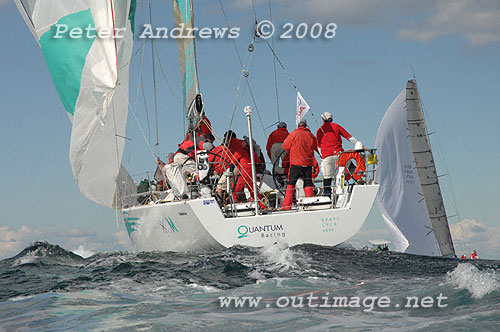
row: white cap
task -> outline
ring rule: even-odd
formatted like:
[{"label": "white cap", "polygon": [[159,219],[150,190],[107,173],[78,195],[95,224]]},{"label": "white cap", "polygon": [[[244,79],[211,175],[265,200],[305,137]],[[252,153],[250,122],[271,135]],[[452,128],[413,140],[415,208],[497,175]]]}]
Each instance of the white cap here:
[{"label": "white cap", "polygon": [[324,121],[331,120],[333,121],[333,117],[331,113],[329,112],[324,112],[321,116],[321,117]]},{"label": "white cap", "polygon": [[363,143],[361,141],[357,141],[359,142],[356,142],[355,147],[355,151],[363,151],[364,149]]}]

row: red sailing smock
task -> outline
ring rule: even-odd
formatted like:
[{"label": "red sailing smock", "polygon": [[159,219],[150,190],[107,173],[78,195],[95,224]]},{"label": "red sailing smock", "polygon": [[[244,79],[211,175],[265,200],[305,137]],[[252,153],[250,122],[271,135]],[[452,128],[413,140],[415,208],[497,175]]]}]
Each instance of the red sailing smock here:
[{"label": "red sailing smock", "polygon": [[334,155],[344,151],[342,144],[342,137],[348,139],[352,137],[343,127],[335,123],[330,122],[326,122],[317,130],[317,142],[321,151],[321,159]]},{"label": "red sailing smock", "polygon": [[317,144],[315,136],[311,133],[309,129],[305,127],[299,126],[298,128],[291,132],[284,142],[283,147],[284,150],[289,151],[290,165],[303,166],[314,166],[314,151],[317,151]]},{"label": "red sailing smock", "polygon": [[271,160],[271,147],[276,143],[283,143],[288,136],[289,134],[288,130],[285,128],[278,128],[269,135],[266,147],[266,150],[269,157]]}]

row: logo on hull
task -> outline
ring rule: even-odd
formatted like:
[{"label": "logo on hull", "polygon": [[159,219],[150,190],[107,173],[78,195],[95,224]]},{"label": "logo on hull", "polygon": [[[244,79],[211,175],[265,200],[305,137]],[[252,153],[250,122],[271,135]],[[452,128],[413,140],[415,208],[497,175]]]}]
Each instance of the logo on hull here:
[{"label": "logo on hull", "polygon": [[256,233],[260,233],[262,238],[284,237],[286,236],[283,225],[272,225],[256,226],[252,226],[240,225],[237,230],[239,235],[237,239],[241,239],[247,237],[251,234]]},{"label": "logo on hull", "polygon": [[164,219],[166,220],[159,220],[158,222],[164,233],[174,233],[179,232],[173,221],[170,217],[168,217]]}]

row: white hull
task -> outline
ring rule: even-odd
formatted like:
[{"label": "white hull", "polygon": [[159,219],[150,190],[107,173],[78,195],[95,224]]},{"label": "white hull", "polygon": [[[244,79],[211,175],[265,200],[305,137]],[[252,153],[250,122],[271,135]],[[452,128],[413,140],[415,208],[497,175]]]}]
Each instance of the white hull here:
[{"label": "white hull", "polygon": [[132,207],[122,210],[123,217],[133,245],[136,251],[201,251],[209,249],[227,248],[236,245],[242,245],[256,247],[268,246],[278,242],[284,242],[291,246],[306,243],[330,246],[335,246],[349,239],[358,232],[364,223],[371,209],[378,189],[378,185],[356,185],[353,189],[350,199],[342,208],[329,209],[310,211],[288,211],[256,216],[225,218],[214,198],[189,200],[185,201]]}]

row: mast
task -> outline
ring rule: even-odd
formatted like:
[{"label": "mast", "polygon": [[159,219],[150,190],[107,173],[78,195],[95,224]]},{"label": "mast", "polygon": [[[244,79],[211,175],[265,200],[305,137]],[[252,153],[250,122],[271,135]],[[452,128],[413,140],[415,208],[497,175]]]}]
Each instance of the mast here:
[{"label": "mast", "polygon": [[419,177],[423,195],[425,200],[434,233],[438,242],[442,256],[454,256],[455,252],[443,200],[435,166],[434,160],[430,145],[429,140],[417,87],[416,80],[412,79],[407,82],[406,91],[406,105],[407,119],[411,145],[415,162]]},{"label": "mast", "polygon": [[254,201],[255,211],[256,215],[259,215],[259,202],[257,189],[256,178],[256,172],[254,154],[253,138],[252,131],[251,116],[253,112],[253,110],[251,106],[247,106],[243,109],[247,117],[248,123],[249,139],[250,155],[251,161],[252,177],[252,181],[254,196]]}]

